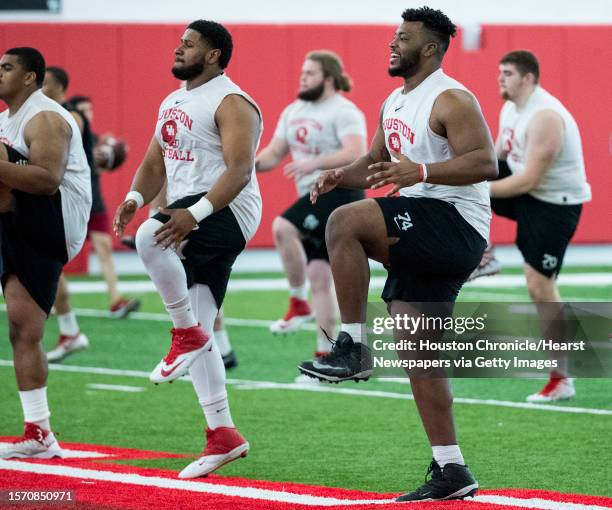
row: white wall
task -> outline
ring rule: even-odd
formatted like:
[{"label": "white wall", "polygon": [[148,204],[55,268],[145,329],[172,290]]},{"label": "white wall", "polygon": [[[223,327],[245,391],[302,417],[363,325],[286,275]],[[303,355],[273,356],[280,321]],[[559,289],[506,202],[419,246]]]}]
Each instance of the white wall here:
[{"label": "white wall", "polygon": [[394,24],[398,22],[402,11],[408,7],[417,7],[425,4],[441,9],[460,25],[479,23],[498,24],[612,24],[612,0],[418,0],[175,0],[63,0],[62,14],[50,15],[20,13],[14,14],[0,14],[0,21],[116,22],[144,23],[149,22],[187,22],[200,18],[232,23],[331,23]]}]

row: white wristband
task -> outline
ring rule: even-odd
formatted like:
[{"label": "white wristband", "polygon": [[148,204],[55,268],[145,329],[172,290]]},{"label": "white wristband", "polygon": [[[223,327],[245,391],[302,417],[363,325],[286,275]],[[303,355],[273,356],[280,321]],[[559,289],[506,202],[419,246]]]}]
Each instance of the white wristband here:
[{"label": "white wristband", "polygon": [[198,223],[207,217],[212,214],[214,209],[212,204],[206,197],[202,197],[200,200],[193,205],[186,209],[191,213]]},{"label": "white wristband", "polygon": [[427,168],[426,164],[422,163],[421,165],[422,165],[423,174],[423,178],[422,182],[427,182],[428,176]]},{"label": "white wristband", "polygon": [[137,208],[140,208],[144,206],[144,199],[141,193],[137,191],[133,190],[132,190],[127,193],[125,198],[124,201],[132,200],[136,202],[137,206]]}]

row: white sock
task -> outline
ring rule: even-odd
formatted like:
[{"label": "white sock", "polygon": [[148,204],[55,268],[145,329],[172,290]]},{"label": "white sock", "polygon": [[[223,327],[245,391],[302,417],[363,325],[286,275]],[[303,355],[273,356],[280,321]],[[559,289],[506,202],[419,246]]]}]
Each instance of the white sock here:
[{"label": "white sock", "polygon": [[[232,419],[225,386],[226,378],[225,369],[220,350],[216,342],[212,342],[210,347],[196,360],[190,368],[190,373],[194,389],[197,395],[209,428],[214,429],[218,427],[235,427]],[[214,322],[218,311],[216,303],[208,285],[195,284],[188,290],[198,319],[205,331],[212,331]]]},{"label": "white sock", "polygon": [[349,334],[352,338],[355,343],[362,343],[367,344],[366,325],[365,323],[341,323],[341,330]]},{"label": "white sock", "polygon": [[80,330],[78,324],[75,313],[71,310],[65,314],[57,315],[59,330],[61,335],[74,336],[78,334]]},{"label": "white sock", "polygon": [[136,243],[137,251],[146,269],[169,313],[176,328],[186,328],[197,325],[197,321],[191,309],[186,275],[180,259],[176,252],[170,248],[163,250],[160,246],[155,244],[154,233],[163,225],[159,220],[149,219],[142,224],[136,233]]},{"label": "white sock", "polygon": [[[330,352],[332,345],[330,341],[327,338],[321,331],[317,335],[317,344],[316,351],[319,352]],[[333,332],[327,332],[330,333],[333,337]]]},{"label": "white sock", "polygon": [[446,446],[432,446],[433,458],[442,469],[446,464],[451,463],[455,463],[461,465],[465,465],[464,459],[462,455],[461,451],[458,445],[450,445]]},{"label": "white sock", "polygon": [[50,430],[50,425],[49,421],[50,413],[48,406],[47,395],[47,386],[37,389],[25,391],[19,391],[19,396],[21,401],[24,417],[24,421],[36,424],[45,430]]},{"label": "white sock", "polygon": [[168,312],[175,328],[189,328],[198,324],[198,322],[193,312],[189,295],[186,295],[183,299],[175,303],[166,304],[166,309]]},{"label": "white sock", "polygon": [[222,329],[214,332],[214,340],[218,347],[222,356],[228,355],[232,350],[227,331],[226,329]]},{"label": "white sock", "polygon": [[294,287],[290,287],[289,293],[290,297],[295,297],[301,300],[306,300],[308,295],[308,286],[306,282],[300,286]]}]

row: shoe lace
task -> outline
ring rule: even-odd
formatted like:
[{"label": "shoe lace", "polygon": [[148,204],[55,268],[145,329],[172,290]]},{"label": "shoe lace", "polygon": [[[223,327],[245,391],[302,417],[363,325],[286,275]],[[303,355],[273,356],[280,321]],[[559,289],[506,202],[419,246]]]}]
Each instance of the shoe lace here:
[{"label": "shoe lace", "polygon": [[442,470],[435,460],[432,460],[427,470],[424,480],[424,484],[415,491],[415,493],[430,493],[434,489],[438,488],[443,483],[443,479]]},{"label": "shoe lace", "polygon": [[44,439],[43,430],[38,426],[34,424],[30,423],[26,423],[25,426],[23,436],[12,441],[13,445],[14,444],[27,441],[35,441],[41,444],[44,444]]},{"label": "shoe lace", "polygon": [[332,344],[332,350],[336,343],[336,340],[329,336],[326,330],[322,327],[320,327],[321,331],[322,331],[326,338],[326,339]]}]

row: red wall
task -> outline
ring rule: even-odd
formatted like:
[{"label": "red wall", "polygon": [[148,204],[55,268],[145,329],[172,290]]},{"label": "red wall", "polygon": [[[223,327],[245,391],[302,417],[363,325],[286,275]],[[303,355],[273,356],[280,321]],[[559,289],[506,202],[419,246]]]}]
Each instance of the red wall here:
[{"label": "red wall", "polygon": [[[5,24],[0,29],[0,48],[27,45],[40,48],[49,64],[65,67],[71,75],[70,94],[83,93],[93,97],[95,109],[94,127],[99,133],[111,131],[128,140],[131,150],[127,164],[118,172],[103,176],[104,194],[111,213],[123,198],[152,134],[159,103],[178,83],[170,73],[174,49],[185,27],[177,25],[58,24]],[[445,60],[444,70],[462,82],[476,94],[495,137],[501,101],[497,94],[496,78],[498,58],[511,49],[525,48],[534,51],[540,59],[542,85],[561,99],[577,119],[582,134],[588,177],[594,191],[594,200],[586,205],[575,242],[612,242],[612,173],[610,168],[612,147],[610,87],[612,72],[604,63],[612,61],[612,26],[484,26],[480,51],[464,52],[461,48],[461,35],[453,42]],[[389,78],[386,72],[389,54],[387,44],[395,30],[394,26],[270,25],[229,25],[234,37],[235,53],[227,73],[258,102],[264,113],[265,132],[261,143],[266,144],[272,135],[280,112],[295,96],[298,76],[304,54],[311,49],[327,48],[339,52],[356,88],[347,96],[365,111],[370,135],[374,134],[380,106],[390,91],[402,82]],[[271,246],[270,227],[272,219],[295,199],[294,187],[278,170],[259,176],[264,202],[263,222],[251,246]],[[513,223],[495,217],[492,230],[494,242],[511,242],[514,238]]]}]

